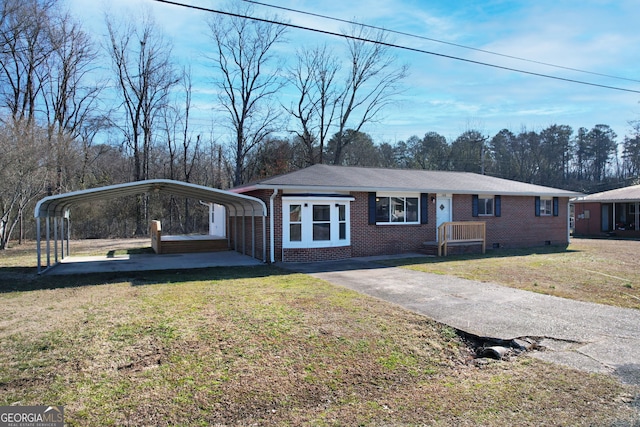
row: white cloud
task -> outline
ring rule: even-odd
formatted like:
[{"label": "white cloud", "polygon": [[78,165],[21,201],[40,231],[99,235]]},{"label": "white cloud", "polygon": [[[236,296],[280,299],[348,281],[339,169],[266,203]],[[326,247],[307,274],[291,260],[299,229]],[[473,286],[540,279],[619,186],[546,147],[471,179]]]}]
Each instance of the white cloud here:
[{"label": "white cloud", "polygon": [[[403,0],[339,1],[281,0],[278,5],[365,23],[519,57],[602,73],[640,79],[640,62],[637,55],[640,35],[636,30],[640,15],[637,0],[620,0],[616,2],[565,0],[512,1],[488,0],[481,3],[467,2]],[[410,64],[410,74],[400,106],[391,107],[386,113],[385,122],[367,129],[375,138],[402,139],[436,130],[449,138],[471,123],[478,123],[490,134],[512,125],[534,127],[555,123],[591,127],[597,123],[609,123],[620,136],[628,130],[627,121],[640,118],[639,94],[621,92],[516,73],[415,52],[397,51],[400,60]],[[134,16],[146,8],[151,10],[159,26],[174,46],[174,54],[182,61],[193,61],[198,85],[198,107],[205,112],[214,104],[210,65],[205,55],[212,47],[205,21],[208,14],[146,0],[114,0],[88,3],[84,0],[66,0],[73,11],[98,40],[105,35],[103,10]],[[602,84],[640,89],[640,84],[549,67],[399,35],[394,35],[396,43],[463,58]],[[343,43],[339,38],[292,29],[287,45],[277,47],[284,59],[294,56],[295,47],[326,43],[339,52]],[[340,32],[345,24],[315,17],[256,7],[258,13],[288,17],[294,24]],[[223,7],[223,1],[184,0],[189,3],[214,8]]]}]

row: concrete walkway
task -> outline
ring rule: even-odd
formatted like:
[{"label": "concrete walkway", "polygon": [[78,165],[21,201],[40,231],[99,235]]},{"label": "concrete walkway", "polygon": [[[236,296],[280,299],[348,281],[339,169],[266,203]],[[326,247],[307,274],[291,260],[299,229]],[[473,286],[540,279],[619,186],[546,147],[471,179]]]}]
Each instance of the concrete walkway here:
[{"label": "concrete walkway", "polygon": [[529,353],[537,358],[591,372],[610,373],[618,376],[625,382],[640,385],[640,310],[626,309],[576,301],[509,288],[495,284],[472,281],[444,275],[437,275],[381,265],[374,259],[354,259],[336,262],[281,264],[285,268],[304,273],[396,304],[450,326],[477,336],[508,340],[528,337],[535,338],[546,350]]}]

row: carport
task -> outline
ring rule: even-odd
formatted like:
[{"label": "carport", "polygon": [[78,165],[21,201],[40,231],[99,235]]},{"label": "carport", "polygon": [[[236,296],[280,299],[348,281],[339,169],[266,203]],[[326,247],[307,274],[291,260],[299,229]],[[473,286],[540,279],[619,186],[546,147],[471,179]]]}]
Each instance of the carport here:
[{"label": "carport", "polygon": [[[256,217],[262,217],[262,261],[266,263],[266,221],[267,211],[265,203],[258,198],[185,182],[162,179],[154,179],[120,184],[66,193],[43,198],[36,205],[34,215],[36,219],[37,251],[38,274],[42,272],[42,221],[44,221],[46,241],[46,267],[45,271],[69,255],[70,225],[70,210],[76,204],[152,192],[165,193],[195,199],[207,203],[215,203],[225,207],[229,225],[233,220],[234,248],[238,252],[238,241],[242,242],[242,253],[246,255],[246,219],[251,218],[251,256],[256,258]],[[237,236],[240,230],[242,236]],[[52,254],[54,262],[52,266]]]}]

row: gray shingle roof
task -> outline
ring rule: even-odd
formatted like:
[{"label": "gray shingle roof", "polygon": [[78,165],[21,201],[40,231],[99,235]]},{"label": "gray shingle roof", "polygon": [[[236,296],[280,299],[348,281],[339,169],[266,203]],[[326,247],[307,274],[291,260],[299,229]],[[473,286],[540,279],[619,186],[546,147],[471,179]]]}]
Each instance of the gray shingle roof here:
[{"label": "gray shingle roof", "polygon": [[631,186],[593,194],[578,198],[572,201],[577,203],[584,202],[615,202],[636,201],[640,201],[640,185],[634,185],[636,186]]},{"label": "gray shingle roof", "polygon": [[263,180],[246,187],[233,189],[239,193],[253,189],[285,189],[308,192],[345,191],[390,191],[431,193],[476,194],[525,195],[570,197],[582,195],[579,193],[503,179],[473,173],[417,170],[350,167],[323,165],[318,164],[297,171]]}]

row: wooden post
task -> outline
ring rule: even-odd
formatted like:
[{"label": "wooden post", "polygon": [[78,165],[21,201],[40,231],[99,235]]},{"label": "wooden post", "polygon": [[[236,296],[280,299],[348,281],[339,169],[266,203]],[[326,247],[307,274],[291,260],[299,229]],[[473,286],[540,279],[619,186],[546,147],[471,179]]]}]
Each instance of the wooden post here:
[{"label": "wooden post", "polygon": [[150,225],[150,229],[151,243],[153,249],[156,254],[162,254],[161,235],[161,222],[156,220],[152,220]]}]

